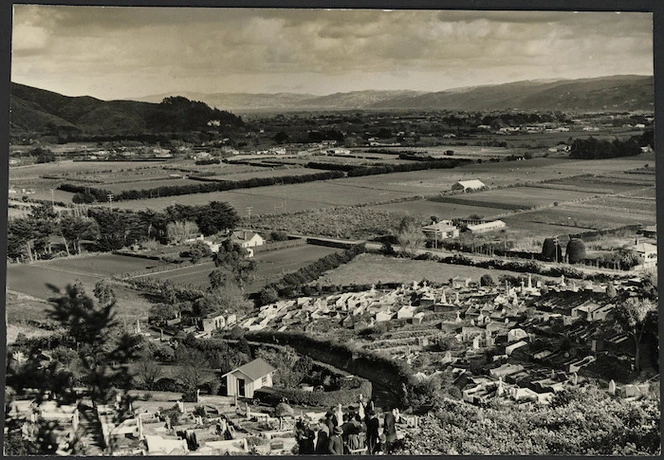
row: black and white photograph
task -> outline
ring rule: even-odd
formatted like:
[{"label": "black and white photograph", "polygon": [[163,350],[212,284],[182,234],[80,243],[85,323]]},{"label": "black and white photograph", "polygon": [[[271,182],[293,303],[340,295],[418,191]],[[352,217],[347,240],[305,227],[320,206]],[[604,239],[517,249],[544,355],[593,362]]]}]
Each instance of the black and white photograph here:
[{"label": "black and white photograph", "polygon": [[4,449],[5,456],[280,455],[656,456],[661,455],[655,127],[654,12],[623,11],[116,6],[17,4],[12,5],[10,111],[6,237]]}]

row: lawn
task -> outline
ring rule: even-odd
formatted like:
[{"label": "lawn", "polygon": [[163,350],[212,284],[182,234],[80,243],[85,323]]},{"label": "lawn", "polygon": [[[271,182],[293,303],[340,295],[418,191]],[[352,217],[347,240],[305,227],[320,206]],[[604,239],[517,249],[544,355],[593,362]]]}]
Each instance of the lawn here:
[{"label": "lawn", "polygon": [[[257,254],[254,259],[257,265],[255,270],[245,288],[248,293],[259,291],[266,283],[278,280],[283,274],[295,271],[308,264],[327,255],[341,251],[339,249],[313,245],[305,245]],[[167,279],[175,283],[203,287],[209,286],[208,275],[215,269],[214,262],[205,262],[196,265],[171,269],[150,275],[150,277],[160,279]]]},{"label": "lawn", "polygon": [[[495,280],[502,275],[523,276],[525,274],[501,270],[477,268],[468,266],[445,264],[432,261],[419,261],[389,257],[373,254],[362,254],[349,263],[326,273],[317,281],[324,285],[332,285],[369,284],[381,282],[392,282],[407,283],[424,279],[434,282],[446,283],[451,278],[458,276],[463,277],[469,277],[476,281],[483,275],[489,273]],[[544,279],[548,277],[539,277]]]}]

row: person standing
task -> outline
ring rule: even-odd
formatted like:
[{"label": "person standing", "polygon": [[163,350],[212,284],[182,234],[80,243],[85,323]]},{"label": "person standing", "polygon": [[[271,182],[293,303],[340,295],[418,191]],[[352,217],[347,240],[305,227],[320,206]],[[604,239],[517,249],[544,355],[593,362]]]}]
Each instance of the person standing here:
[{"label": "person standing", "polygon": [[330,436],[330,431],[327,422],[328,418],[323,418],[319,421],[321,425],[317,433],[316,447],[315,450],[316,454],[327,454],[328,443]]},{"label": "person standing", "polygon": [[375,454],[378,449],[379,431],[379,425],[380,423],[374,411],[368,411],[366,421],[366,432],[367,440],[368,454],[371,455]]},{"label": "person standing", "polygon": [[344,454],[344,449],[343,442],[341,436],[343,432],[342,428],[338,426],[334,428],[333,433],[330,437],[328,441],[328,446],[327,453],[333,455],[339,455],[339,456]]},{"label": "person standing", "polygon": [[386,413],[384,420],[384,424],[383,428],[385,436],[385,454],[392,454],[393,444],[397,439],[396,424],[396,416],[398,413],[398,409],[394,408],[392,410]]},{"label": "person standing", "polygon": [[296,438],[299,448],[299,453],[305,455],[314,454],[314,442],[315,434],[304,420],[299,420],[296,425]]}]

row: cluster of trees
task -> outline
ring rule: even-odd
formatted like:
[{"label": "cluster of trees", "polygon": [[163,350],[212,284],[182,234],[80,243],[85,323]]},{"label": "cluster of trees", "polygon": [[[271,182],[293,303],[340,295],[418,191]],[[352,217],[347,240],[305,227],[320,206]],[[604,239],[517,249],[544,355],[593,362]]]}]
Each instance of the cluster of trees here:
[{"label": "cluster of trees", "polygon": [[81,242],[85,240],[94,240],[100,237],[100,228],[98,222],[86,216],[69,214],[61,216],[54,212],[53,207],[45,204],[33,207],[27,217],[13,219],[8,222],[8,251],[7,256],[12,259],[23,259],[31,261],[47,258],[51,258],[54,254],[53,249],[53,237],[62,238],[62,244],[67,255],[81,253]]},{"label": "cluster of trees", "polygon": [[86,186],[64,183],[57,187],[61,190],[76,193],[89,193],[99,202],[109,202],[109,195],[113,201],[120,201],[152,198],[224,191],[267,186],[293,184],[332,179],[344,177],[344,172],[328,171],[317,173],[293,176],[281,176],[256,178],[234,181],[195,177],[200,183],[181,185],[162,186],[157,188],[136,190],[125,190],[114,195],[110,190]]},{"label": "cluster of trees", "polygon": [[[203,102],[193,101],[181,96],[166,97],[160,104],[154,106],[146,118],[146,126],[150,131],[171,132],[179,132],[194,131],[202,129],[207,129],[211,126],[219,126],[219,128],[238,128],[243,127],[244,123],[241,118],[229,112],[211,108]],[[218,122],[210,125],[210,121]]]},{"label": "cluster of trees", "polygon": [[49,149],[41,147],[36,147],[27,151],[19,153],[12,153],[12,156],[27,158],[32,158],[35,163],[47,163],[56,161],[56,154]]},{"label": "cluster of trees", "polygon": [[638,155],[642,152],[640,147],[651,146],[654,144],[654,130],[649,130],[639,136],[633,136],[625,140],[616,139],[612,141],[599,139],[592,137],[585,139],[576,139],[572,142],[569,156],[572,158],[583,159],[599,159]]},{"label": "cluster of trees", "polygon": [[331,270],[349,262],[355,258],[359,254],[366,252],[366,247],[362,244],[356,245],[340,253],[335,253],[325,256],[295,272],[286,274],[281,280],[268,284],[258,293],[257,298],[259,305],[265,305],[275,302],[282,297],[288,297],[296,295],[305,288],[307,284],[317,279],[326,271]]},{"label": "cluster of trees", "polygon": [[206,236],[227,232],[235,227],[239,220],[237,213],[231,206],[224,202],[212,202],[207,205],[198,206],[176,205],[169,206],[164,212],[146,211],[113,210],[102,208],[91,208],[84,214],[56,213],[50,203],[34,206],[27,217],[11,219],[8,223],[8,257],[12,259],[34,260],[53,257],[53,238],[62,238],[65,252],[69,254],[77,254],[81,252],[81,243],[85,242],[92,245],[96,250],[106,252],[117,250],[154,239],[164,243],[181,239],[187,236],[195,236],[199,232]]}]

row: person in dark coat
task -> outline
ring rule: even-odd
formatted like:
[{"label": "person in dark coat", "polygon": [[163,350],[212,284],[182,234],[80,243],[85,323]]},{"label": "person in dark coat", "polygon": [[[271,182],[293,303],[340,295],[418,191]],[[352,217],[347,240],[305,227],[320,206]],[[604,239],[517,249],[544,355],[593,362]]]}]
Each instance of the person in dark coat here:
[{"label": "person in dark coat", "polygon": [[321,426],[317,433],[317,437],[316,446],[315,450],[316,454],[327,454],[328,443],[330,436],[330,432],[327,424],[326,423],[327,419],[325,417],[319,421]]},{"label": "person in dark coat", "polygon": [[379,428],[380,422],[374,411],[370,411],[367,413],[366,426],[366,430],[368,453],[371,455],[377,452],[379,444]]},{"label": "person in dark coat", "polygon": [[334,427],[333,433],[330,437],[328,441],[328,446],[327,453],[333,455],[344,455],[344,449],[343,442],[341,437],[343,430],[339,427]]},{"label": "person in dark coat", "polygon": [[385,436],[385,454],[391,455],[393,443],[397,440],[396,423],[396,418],[395,413],[396,409],[392,409],[392,410],[386,413],[384,420],[383,428]]},{"label": "person in dark coat", "polygon": [[326,414],[326,422],[325,422],[328,427],[330,435],[332,433],[335,426],[339,426],[340,424],[341,423],[337,423],[336,417],[334,412],[334,408],[331,408]]},{"label": "person in dark coat", "polygon": [[309,455],[314,453],[314,445],[315,433],[311,429],[305,421],[299,420],[296,425],[295,435],[299,448],[299,454]]}]

